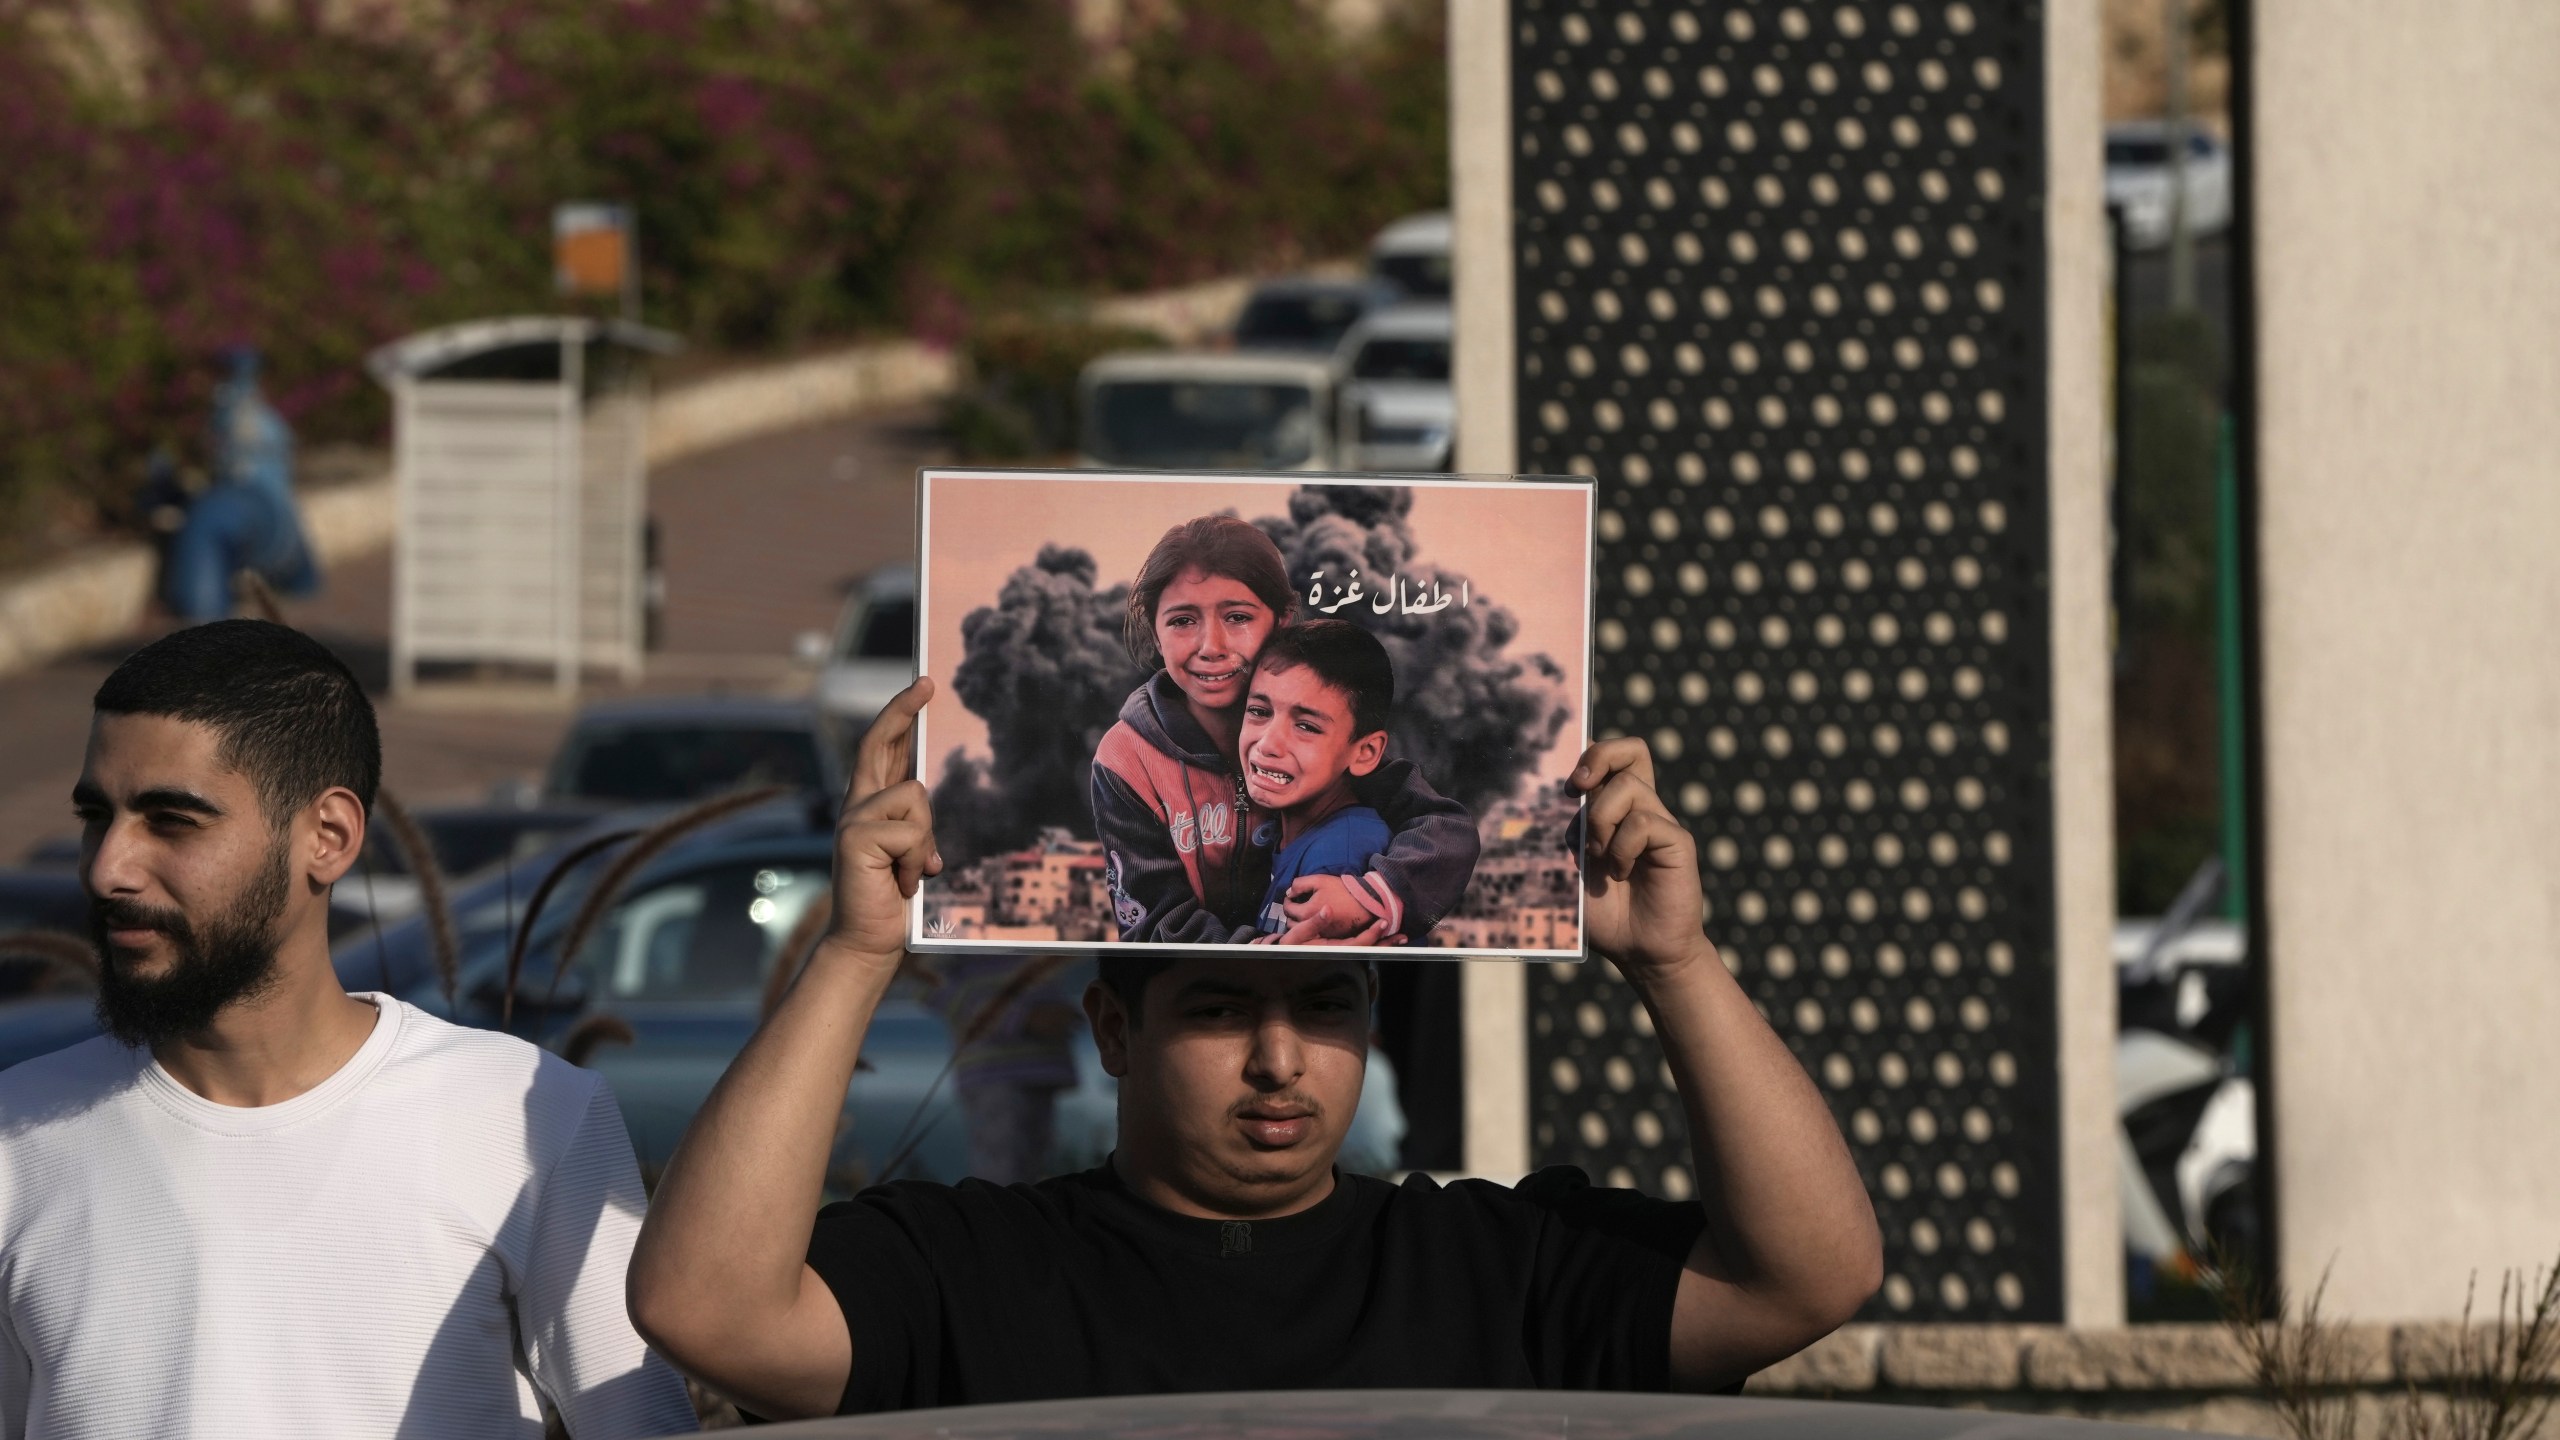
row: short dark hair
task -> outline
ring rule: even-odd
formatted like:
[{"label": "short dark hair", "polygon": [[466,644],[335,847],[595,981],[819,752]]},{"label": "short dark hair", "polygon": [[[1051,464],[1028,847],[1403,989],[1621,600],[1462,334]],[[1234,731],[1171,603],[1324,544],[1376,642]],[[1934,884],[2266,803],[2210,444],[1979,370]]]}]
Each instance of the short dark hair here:
[{"label": "short dark hair", "polygon": [[1355,735],[1363,735],[1387,729],[1394,699],[1393,668],[1383,644],[1362,626],[1337,619],[1321,619],[1278,629],[1266,642],[1256,661],[1256,671],[1280,671],[1302,665],[1312,670],[1323,683],[1344,693],[1350,700]]},{"label": "short dark hair", "polygon": [[1239,581],[1271,610],[1277,623],[1286,619],[1293,609],[1294,597],[1277,544],[1256,526],[1230,515],[1210,515],[1183,522],[1166,531],[1147,556],[1132,587],[1123,624],[1123,640],[1129,655],[1144,670],[1161,665],[1161,655],[1152,630],[1163,590],[1190,568]]},{"label": "short dark hair", "polygon": [[241,619],[212,622],[177,631],[135,652],[112,672],[94,696],[93,709],[102,714],[158,716],[209,725],[220,738],[220,762],[251,780],[270,822],[279,822],[336,785],[354,792],[370,811],[381,779],[381,750],[375,712],[352,672],[328,649],[296,629],[262,620]]},{"label": "short dark hair", "polygon": [[[1142,1022],[1144,990],[1152,981],[1171,967],[1179,956],[1135,955],[1104,953],[1098,960],[1098,981],[1120,1001],[1133,1028]],[[1363,960],[1363,969],[1369,980],[1373,1001],[1378,986],[1375,962]]]},{"label": "short dark hair", "polygon": [[1105,953],[1098,960],[1098,981],[1116,996],[1127,1013],[1133,1026],[1139,1023],[1142,1014],[1144,990],[1149,983],[1173,964],[1173,957],[1154,955],[1132,955]]}]

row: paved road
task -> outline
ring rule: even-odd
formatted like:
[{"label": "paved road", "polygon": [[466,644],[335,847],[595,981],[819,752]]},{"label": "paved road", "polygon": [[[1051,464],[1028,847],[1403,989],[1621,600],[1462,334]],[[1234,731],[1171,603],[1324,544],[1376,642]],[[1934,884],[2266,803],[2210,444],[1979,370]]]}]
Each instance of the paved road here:
[{"label": "paved road", "polygon": [[[807,689],[810,674],[789,662],[794,635],[806,629],[830,630],[845,588],[879,565],[914,560],[913,475],[937,443],[920,411],[860,417],[750,441],[665,466],[652,476],[651,509],[660,524],[668,588],[664,641],[639,689],[659,693],[728,690],[795,693]],[[412,803],[474,799],[498,781],[537,772],[570,716],[542,687],[452,687],[430,697],[396,703],[378,692],[387,784]],[[41,839],[70,833],[68,793],[78,773],[93,692],[119,658],[148,636],[0,681],[0,865],[11,864]],[[386,681],[390,576],[387,553],[335,570],[323,595],[287,606],[289,620],[327,641],[377,690]]]}]

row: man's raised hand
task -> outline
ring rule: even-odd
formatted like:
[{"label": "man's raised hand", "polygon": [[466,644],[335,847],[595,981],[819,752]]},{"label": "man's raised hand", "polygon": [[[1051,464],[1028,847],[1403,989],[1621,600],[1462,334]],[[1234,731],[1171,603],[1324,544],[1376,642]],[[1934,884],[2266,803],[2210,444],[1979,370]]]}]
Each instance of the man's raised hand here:
[{"label": "man's raised hand", "polygon": [[1716,957],[1703,931],[1703,900],[1694,840],[1669,812],[1656,791],[1651,754],[1642,739],[1603,740],[1586,750],[1569,780],[1585,797],[1585,934],[1592,949],[1624,967],[1661,971]]},{"label": "man's raised hand", "polygon": [[930,677],[920,677],[896,695],[883,708],[861,738],[843,806],[848,811],[863,800],[915,775],[915,733],[918,716],[936,691]]},{"label": "man's raised hand", "polygon": [[907,929],[907,905],[924,877],[940,873],[943,865],[934,841],[926,787],[913,777],[915,718],[934,691],[931,680],[919,678],[886,705],[861,741],[836,832],[833,884],[834,917],[823,945],[892,962],[903,954]]}]

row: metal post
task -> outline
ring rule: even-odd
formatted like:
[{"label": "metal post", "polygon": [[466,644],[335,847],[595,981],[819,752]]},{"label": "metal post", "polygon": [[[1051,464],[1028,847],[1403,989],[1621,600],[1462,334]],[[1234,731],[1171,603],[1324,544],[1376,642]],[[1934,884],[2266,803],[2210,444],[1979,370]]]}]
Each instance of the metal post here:
[{"label": "metal post", "polygon": [[405,699],[416,686],[416,510],[416,378],[403,372],[392,380],[395,437],[394,480],[395,513],[390,672],[393,696]]},{"label": "metal post", "polygon": [[2244,923],[2249,913],[2245,690],[2238,473],[2234,422],[2227,415],[2222,422],[2216,469],[2216,588],[2215,593],[2221,852],[2228,879],[2225,891],[2225,914]]},{"label": "metal post", "polygon": [[2164,127],[2169,151],[2170,204],[2169,215],[2169,304],[2172,311],[2192,309],[2196,303],[2195,262],[2187,193],[2188,161],[2188,35],[2190,24],[2186,0],[2163,0],[2164,60],[2166,87]]},{"label": "metal post", "polygon": [[583,410],[583,343],[575,327],[562,334],[559,437],[555,458],[555,604],[556,684],[564,696],[573,695],[578,687],[582,663],[582,604],[584,588],[580,539],[583,468],[581,433]]}]

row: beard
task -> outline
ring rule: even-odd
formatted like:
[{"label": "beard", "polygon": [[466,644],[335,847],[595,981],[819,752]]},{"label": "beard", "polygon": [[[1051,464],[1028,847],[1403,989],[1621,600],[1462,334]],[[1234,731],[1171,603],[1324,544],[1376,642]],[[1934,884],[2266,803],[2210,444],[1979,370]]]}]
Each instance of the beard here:
[{"label": "beard", "polygon": [[[226,1006],[255,999],[273,987],[278,977],[275,931],[291,890],[290,845],[280,837],[261,869],[226,911],[197,928],[180,912],[122,900],[92,901],[90,926],[100,957],[96,1011],[100,1023],[123,1044],[139,1048],[203,1033]],[[110,929],[155,929],[167,937],[174,955],[167,969],[157,976],[142,978],[106,939]]]}]

